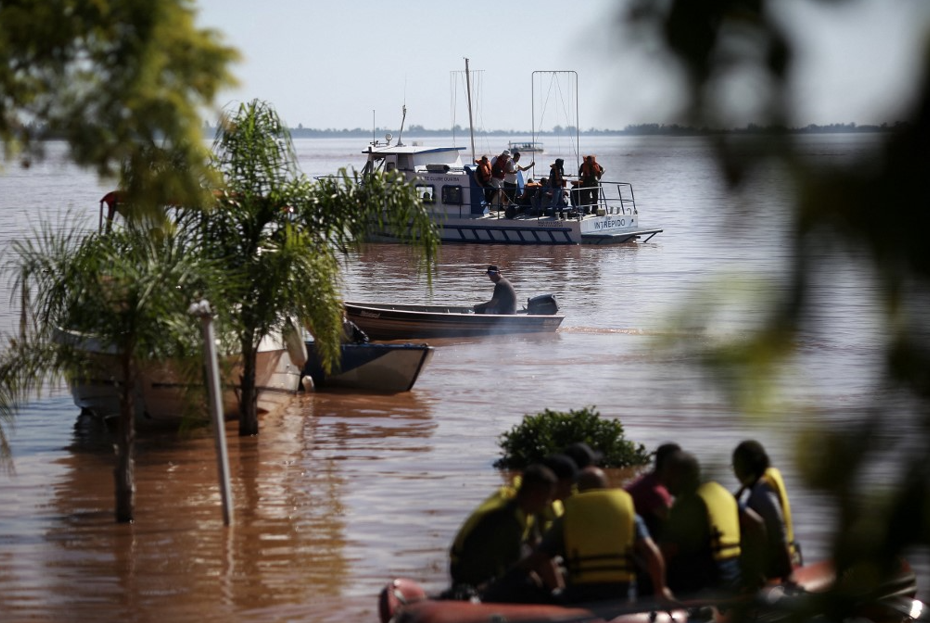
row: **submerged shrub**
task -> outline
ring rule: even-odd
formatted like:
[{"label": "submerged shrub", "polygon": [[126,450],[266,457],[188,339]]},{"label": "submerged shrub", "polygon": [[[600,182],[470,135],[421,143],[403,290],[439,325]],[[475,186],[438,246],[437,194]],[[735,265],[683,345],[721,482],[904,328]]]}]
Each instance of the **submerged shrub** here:
[{"label": "submerged shrub", "polygon": [[495,462],[494,466],[501,469],[521,469],[551,454],[561,452],[572,443],[585,442],[594,450],[603,454],[600,467],[627,467],[643,465],[649,462],[649,454],[643,445],[625,440],[622,422],[612,419],[602,419],[595,407],[591,406],[576,411],[560,412],[547,409],[535,415],[525,415],[523,422],[507,432],[501,434],[498,441],[503,453],[502,457]]}]

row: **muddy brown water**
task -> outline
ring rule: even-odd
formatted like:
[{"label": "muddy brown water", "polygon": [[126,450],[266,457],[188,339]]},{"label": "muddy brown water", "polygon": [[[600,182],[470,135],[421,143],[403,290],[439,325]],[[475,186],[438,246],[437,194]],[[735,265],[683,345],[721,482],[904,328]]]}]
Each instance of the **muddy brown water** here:
[{"label": "muddy brown water", "polygon": [[[698,455],[707,472],[732,490],[737,484],[729,469],[729,453],[742,438],[760,438],[785,474],[805,555],[812,561],[827,555],[833,510],[826,499],[801,485],[794,434],[816,421],[839,427],[862,416],[873,395],[883,336],[870,282],[848,264],[827,265],[818,290],[819,307],[801,343],[801,354],[778,380],[783,399],[774,415],[759,421],[736,412],[681,351],[660,349],[671,337],[696,334],[693,326],[665,321],[676,310],[703,311],[706,304],[693,288],[712,282],[716,298],[750,289],[736,274],[779,280],[789,248],[781,234],[789,191],[775,170],[734,198],[719,185],[709,151],[698,140],[657,138],[644,142],[597,138],[593,149],[608,172],[634,184],[642,225],[659,225],[667,230],[647,244],[612,248],[446,246],[430,288],[403,247],[377,244],[347,258],[344,275],[345,298],[405,302],[477,302],[490,296],[491,285],[483,271],[487,264],[501,265],[522,298],[552,292],[567,317],[557,334],[435,340],[436,354],[412,392],[391,396],[328,392],[297,396],[283,411],[263,417],[258,437],[238,438],[235,422],[227,425],[234,507],[232,527],[223,527],[212,437],[205,433],[146,432],[138,440],[136,522],[120,526],[113,522],[112,438],[101,423],[81,417],[62,388],[28,405],[6,429],[12,450],[13,473],[0,474],[0,620],[39,621],[375,621],[377,591],[393,576],[411,577],[438,591],[447,583],[447,548],[464,517],[505,477],[491,466],[499,454],[497,439],[530,412],[591,406],[624,424],[627,437],[648,447],[673,439]],[[26,171],[11,167],[0,176],[0,247],[28,235],[39,214],[58,222],[68,205],[91,222],[106,186],[62,163],[61,150],[52,146],[49,160]],[[305,171],[314,176],[355,161],[362,146],[342,140],[297,143]],[[891,451],[867,475],[875,487],[898,479],[895,457],[918,427],[906,417],[887,424]],[[822,137],[804,144],[817,163],[870,154],[870,137]],[[710,323],[715,335],[739,335],[761,318],[762,303],[747,301]],[[761,209],[753,227],[728,219],[726,208],[739,201]],[[7,331],[16,326],[16,309],[3,298],[0,320]],[[918,569],[926,569],[925,554],[917,553]]]}]

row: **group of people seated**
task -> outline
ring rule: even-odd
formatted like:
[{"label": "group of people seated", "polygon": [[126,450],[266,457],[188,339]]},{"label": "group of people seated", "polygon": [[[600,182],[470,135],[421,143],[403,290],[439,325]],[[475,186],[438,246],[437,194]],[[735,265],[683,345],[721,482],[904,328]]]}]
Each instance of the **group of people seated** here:
[{"label": "group of people seated", "polygon": [[450,550],[451,587],[444,597],[510,603],[576,603],[598,601],[626,602],[637,597],[670,604],[683,597],[728,595],[758,588],[769,580],[792,581],[793,569],[801,560],[794,538],[790,507],[782,477],[759,442],[746,440],[733,451],[733,468],[741,488],[734,494],[715,481],[702,481],[698,459],[672,442],[656,449],[654,469],[623,488],[612,487],[604,471],[596,465],[601,456],[584,443],[578,443],[527,468],[520,476],[485,499],[461,527]]},{"label": "group of people seated", "polygon": [[[491,209],[504,210],[510,215],[516,214],[520,209],[531,210],[536,214],[547,213],[563,217],[567,214],[596,214],[599,197],[599,184],[605,169],[596,161],[595,155],[587,155],[579,168],[577,180],[569,182],[565,177],[564,160],[558,157],[551,165],[549,175],[537,182],[530,178],[519,195],[518,174],[535,166],[535,161],[526,167],[519,164],[520,154],[505,150],[493,159],[484,154],[476,163],[475,180],[484,193],[484,201]],[[566,190],[569,183],[573,186],[570,192]]]}]

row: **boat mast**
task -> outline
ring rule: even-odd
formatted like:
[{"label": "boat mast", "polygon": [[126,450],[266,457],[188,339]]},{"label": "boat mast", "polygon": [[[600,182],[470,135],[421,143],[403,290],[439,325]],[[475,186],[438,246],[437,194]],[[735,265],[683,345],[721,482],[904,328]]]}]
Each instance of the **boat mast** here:
[{"label": "boat mast", "polygon": [[475,145],[474,138],[474,130],[472,114],[471,89],[470,86],[469,59],[465,57],[465,68],[466,86],[468,107],[469,121],[472,163],[476,161]]}]

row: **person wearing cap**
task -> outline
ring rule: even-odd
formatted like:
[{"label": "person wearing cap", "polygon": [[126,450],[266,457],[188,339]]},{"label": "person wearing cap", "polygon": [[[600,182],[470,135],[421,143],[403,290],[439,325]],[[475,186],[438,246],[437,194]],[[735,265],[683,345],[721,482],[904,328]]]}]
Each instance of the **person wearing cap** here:
[{"label": "person wearing cap", "polygon": [[[528,170],[536,164],[532,162],[526,167],[519,165],[519,161],[521,156],[520,152],[513,152],[512,158],[508,159],[505,165],[504,191],[508,198],[512,202],[516,202],[518,187],[518,173]],[[508,153],[506,150],[504,153]]]},{"label": "person wearing cap", "polygon": [[489,301],[474,305],[474,313],[491,314],[504,314],[511,315],[516,313],[516,293],[511,283],[501,275],[499,268],[495,265],[490,265],[486,272],[489,278],[495,285],[492,297]]},{"label": "person wearing cap", "polygon": [[631,497],[623,489],[609,488],[606,476],[600,468],[590,466],[580,471],[578,478],[578,492],[566,499],[564,513],[557,519],[535,550],[520,562],[520,567],[534,569],[549,562],[556,557],[562,557],[566,571],[564,580],[559,576],[559,586],[549,587],[562,589],[560,599],[567,603],[575,603],[602,600],[625,600],[636,576],[634,554],[645,560],[658,597],[671,601],[673,597],[665,583],[665,565],[660,552],[642,521],[635,513]]}]

